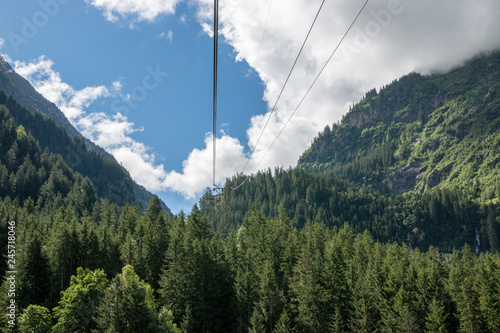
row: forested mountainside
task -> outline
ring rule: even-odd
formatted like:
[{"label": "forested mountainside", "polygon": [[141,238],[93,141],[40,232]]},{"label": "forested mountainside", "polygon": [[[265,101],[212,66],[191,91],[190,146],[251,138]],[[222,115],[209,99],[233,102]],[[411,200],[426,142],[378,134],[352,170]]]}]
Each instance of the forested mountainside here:
[{"label": "forested mountainside", "polygon": [[347,223],[358,233],[368,230],[377,240],[385,242],[404,242],[425,250],[431,245],[445,251],[468,244],[480,243],[483,249],[498,250],[500,234],[500,94],[495,87],[500,80],[500,51],[491,55],[479,57],[448,73],[425,76],[413,73],[395,81],[377,92],[372,90],[346,114],[341,122],[325,129],[301,157],[297,168],[286,170],[278,169],[246,177],[239,175],[228,179],[222,194],[214,196],[209,191],[200,200],[200,209],[214,224],[220,232],[225,233],[241,224],[244,215],[253,207],[267,218],[277,217],[280,205],[284,208],[297,228],[301,228],[309,221],[322,223],[329,227],[340,227]]},{"label": "forested mountainside", "polygon": [[[40,95],[26,80],[16,73],[6,61],[0,56],[0,103],[9,105],[11,114],[14,118],[17,125],[22,125],[40,144],[42,151],[47,148],[52,152],[60,154],[66,163],[74,170],[90,178],[96,187],[98,195],[122,205],[139,201],[143,207],[147,206],[153,195],[143,187],[135,183],[130,177],[127,171],[109,154],[102,148],[96,145],[85,138],[72,126],[57,106]],[[168,210],[167,206],[162,202],[163,209]],[[111,175],[111,179],[107,179],[104,175]]]},{"label": "forested mountainside", "polygon": [[[134,204],[135,200],[133,184],[129,174],[111,157],[89,148],[80,137],[70,137],[65,129],[55,124],[51,118],[45,118],[38,112],[33,113],[17,102],[11,97],[0,91],[0,110],[2,126],[1,135],[1,149],[2,173],[1,177],[5,185],[2,190],[13,199],[17,197],[23,202],[28,196],[37,201],[42,192],[43,184],[52,177],[51,181],[60,184],[52,191],[56,197],[59,192],[63,199],[72,187],[75,172],[89,179],[95,189],[97,195],[119,205]],[[64,172],[56,171],[60,167]],[[35,173],[39,176],[36,180]]]},{"label": "forested mountainside", "polygon": [[33,88],[29,82],[14,71],[11,67],[0,54],[0,90],[4,90],[7,94],[11,95],[20,103],[30,110],[40,112],[45,117],[53,119],[56,124],[63,126],[70,135],[71,136],[79,136],[79,132],[73,127],[63,113],[59,110],[55,104],[47,100]]},{"label": "forested mountainside", "polygon": [[[273,172],[259,173],[250,177],[236,176],[226,181],[226,185],[221,194],[215,196],[208,190],[200,201],[200,210],[215,224],[215,229],[224,234],[240,226],[245,215],[253,208],[269,219],[278,217],[280,206],[284,209],[290,217],[294,226],[301,229],[309,222],[320,223],[329,228],[342,226],[347,222],[356,233],[362,233],[367,229],[376,240],[383,242],[403,242],[426,251],[429,246],[437,247],[442,251],[450,251],[454,248],[459,248],[466,244],[473,246],[479,241],[481,250],[497,251],[499,247],[500,231],[500,213],[498,203],[480,203],[472,199],[477,195],[478,189],[472,188],[462,192],[456,189],[436,189],[422,193],[410,193],[403,195],[386,195],[362,185],[362,187],[328,174],[311,174],[300,168],[285,170],[277,169]],[[236,190],[232,190],[245,181],[243,185]]]},{"label": "forested mountainside", "polygon": [[424,76],[414,73],[405,76],[380,89],[371,91],[344,116],[341,122],[325,128],[299,160],[298,167],[316,173],[330,172],[339,177],[350,180],[359,185],[366,185],[385,193],[401,193],[413,190],[423,192],[435,187],[459,189],[467,191],[472,188],[478,189],[481,201],[499,200],[500,164],[500,51],[489,55],[480,56],[447,73]]},{"label": "forested mountainside", "polygon": [[372,90],[346,114],[341,122],[325,129],[300,159],[297,168],[286,170],[278,169],[246,177],[239,175],[228,179],[222,193],[214,196],[208,191],[200,201],[200,208],[222,234],[238,227],[246,213],[253,207],[267,218],[277,217],[280,205],[286,210],[296,227],[301,228],[309,221],[322,223],[329,227],[340,227],[347,223],[358,233],[368,230],[377,240],[385,242],[404,242],[425,250],[431,245],[446,251],[468,244],[480,243],[483,249],[498,250],[500,233],[500,93],[497,88],[500,77],[500,52],[479,57],[448,73],[425,76],[414,73],[407,75],[376,92]]}]

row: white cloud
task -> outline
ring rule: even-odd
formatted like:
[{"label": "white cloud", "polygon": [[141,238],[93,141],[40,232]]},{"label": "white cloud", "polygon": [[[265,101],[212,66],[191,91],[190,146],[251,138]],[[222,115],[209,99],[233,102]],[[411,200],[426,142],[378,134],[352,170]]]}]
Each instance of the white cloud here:
[{"label": "white cloud", "polygon": [[172,41],[173,37],[173,31],[169,31],[167,32],[163,32],[157,35],[155,35],[155,38],[160,39],[165,39],[169,41]]},{"label": "white cloud", "polygon": [[[260,165],[259,169],[277,166],[293,166],[315,136],[327,125],[339,120],[351,103],[359,101],[366,91],[374,87],[378,88],[412,71],[427,73],[438,70],[448,70],[481,52],[500,48],[500,7],[495,0],[466,1],[430,0],[415,1],[407,0],[386,0],[370,2],[302,105]],[[249,1],[233,0],[222,3],[220,9],[221,33],[234,48],[237,60],[246,60],[257,72],[265,84],[264,98],[272,108],[319,6],[321,1],[297,0],[274,0],[262,48],[260,44],[269,7],[269,1]],[[252,167],[261,159],[291,114],[365,1],[338,1],[326,2],[279,103],[263,135],[246,172],[253,171]],[[198,17],[205,32],[211,36],[213,3],[209,0],[198,0],[199,8]],[[250,149],[254,147],[269,114],[253,116],[247,131]]]},{"label": "white cloud", "polygon": [[0,38],[0,49],[2,49],[5,43],[5,40],[2,38]]},{"label": "white cloud", "polygon": [[113,82],[112,81],[113,90],[118,93],[120,92],[123,86],[122,85],[121,80],[117,80]]},{"label": "white cloud", "polygon": [[163,183],[166,175],[163,164],[155,165],[155,158],[154,154],[150,153],[148,148],[143,144],[135,142],[137,144],[129,146],[123,145],[112,150],[113,156],[129,171],[131,176],[137,183],[142,185],[151,191],[164,191],[166,188]]},{"label": "white cloud", "polygon": [[26,78],[33,85],[36,90],[46,98],[57,105],[70,121],[73,123],[84,113],[84,109],[88,107],[92,102],[101,97],[107,97],[112,95],[106,86],[102,86],[87,87],[81,90],[76,90],[61,79],[60,74],[52,69],[54,63],[50,60],[46,60],[44,56],[40,56],[39,58],[32,62],[14,61],[14,70],[20,75]]},{"label": "white cloud", "polygon": [[106,19],[112,22],[120,22],[120,19],[126,21],[129,25],[133,27],[135,23],[145,21],[152,22],[160,16],[174,14],[176,4],[183,0],[85,0],[86,2],[103,11]]},{"label": "white cloud", "polygon": [[[212,167],[213,157],[213,142],[212,135],[207,135],[205,139],[205,148],[201,150],[195,148],[183,163],[183,169],[181,174],[175,171],[169,172],[164,181],[165,186],[174,190],[182,194],[189,199],[193,198],[204,190],[212,185],[213,181],[213,171]],[[246,159],[243,151],[243,147],[238,140],[227,135],[223,134],[221,138],[217,138],[217,157],[216,161],[217,165],[216,183],[220,184],[228,177],[234,174],[236,170],[240,170],[244,166]]]},{"label": "white cloud", "polygon": [[61,79],[60,74],[53,69],[53,62],[42,56],[31,62],[23,62],[17,61],[13,62],[15,71],[27,79],[39,93],[57,105],[74,126],[78,128],[83,135],[105,149],[127,168],[133,178],[140,184],[153,191],[167,189],[163,183],[166,176],[163,165],[155,165],[155,155],[150,152],[150,148],[143,144],[132,139],[131,134],[142,129],[136,129],[134,123],[128,121],[126,117],[119,113],[112,115],[99,112],[95,113],[87,113],[86,109],[98,98],[109,97],[117,97],[121,90],[122,85],[120,80],[114,81],[109,89],[105,86],[89,87],[79,90],[75,89]]}]

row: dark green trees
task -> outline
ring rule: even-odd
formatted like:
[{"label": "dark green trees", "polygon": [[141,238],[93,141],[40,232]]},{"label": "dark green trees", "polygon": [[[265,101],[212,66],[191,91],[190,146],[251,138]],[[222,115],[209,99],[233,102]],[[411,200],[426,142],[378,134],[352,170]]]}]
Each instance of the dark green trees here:
[{"label": "dark green trees", "polygon": [[239,227],[243,221],[243,216],[253,208],[265,218],[271,220],[278,217],[280,206],[286,211],[294,227],[301,229],[310,221],[324,224],[329,228],[340,228],[347,222],[355,233],[363,233],[366,229],[379,242],[405,242],[413,247],[425,251],[432,245],[443,251],[451,252],[453,248],[461,248],[465,243],[474,244],[476,236],[476,227],[481,237],[481,250],[496,251],[500,230],[500,212],[498,205],[491,203],[487,205],[471,199],[465,191],[457,189],[436,189],[421,193],[409,193],[397,196],[382,194],[368,187],[360,187],[330,174],[310,174],[300,169],[287,170],[278,169],[271,171],[258,173],[252,176],[236,191],[230,190],[244,181],[240,175],[227,180],[227,185],[218,200],[218,208],[214,211],[213,196],[207,193],[201,200],[201,210],[203,214],[210,217],[218,232],[227,233]]},{"label": "dark green trees", "polygon": [[[54,318],[53,331],[64,332],[81,328],[85,331],[177,332],[181,329],[186,332],[363,332],[386,331],[402,332],[495,331],[499,329],[500,305],[500,260],[498,254],[484,253],[477,256],[467,247],[452,254],[442,254],[435,248],[423,251],[395,243],[385,244],[375,241],[369,233],[357,234],[349,225],[330,229],[319,223],[310,222],[301,230],[294,228],[283,207],[279,209],[278,217],[269,220],[253,208],[238,229],[223,237],[213,232],[208,221],[195,206],[187,218],[183,213],[175,217],[162,213],[153,200],[146,213],[131,205],[121,208],[97,200],[90,214],[82,214],[68,206],[46,215],[29,200],[22,205],[7,199],[0,201],[0,225],[5,229],[8,220],[16,220],[19,272],[19,314],[26,313],[26,318],[40,318],[29,322],[47,322],[47,312]],[[157,261],[164,263],[156,281],[152,273],[156,264],[151,253],[160,253]],[[138,265],[140,272],[130,265],[122,266],[130,260]],[[7,293],[2,292],[1,303],[8,304]],[[29,304],[43,306],[48,310],[29,308]],[[9,330],[7,321],[0,321],[1,328]],[[164,235],[163,239],[149,240],[157,235]],[[158,289],[151,288],[157,282]]]},{"label": "dark green trees", "polygon": [[97,316],[96,320],[99,332],[154,332],[157,324],[157,314],[155,307],[153,292],[149,285],[141,281],[131,266],[124,266],[122,273],[117,275],[110,283],[109,287],[105,290],[104,295],[100,304],[96,311]]},{"label": "dark green trees", "polygon": [[213,233],[207,219],[201,215],[197,207],[195,205],[184,226],[182,218],[177,220],[172,228],[169,248],[167,252],[165,266],[160,283],[161,300],[168,308],[172,310],[175,318],[182,318],[181,327],[186,331],[197,332],[228,331],[234,324],[232,275],[225,254],[224,245],[219,237]]}]

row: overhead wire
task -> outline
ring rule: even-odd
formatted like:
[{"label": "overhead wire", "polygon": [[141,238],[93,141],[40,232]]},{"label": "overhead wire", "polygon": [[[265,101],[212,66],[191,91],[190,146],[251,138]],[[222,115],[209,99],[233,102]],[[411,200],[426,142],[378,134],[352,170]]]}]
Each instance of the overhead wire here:
[{"label": "overhead wire", "polygon": [[213,187],[217,189],[216,180],[216,130],[217,108],[217,90],[218,54],[218,16],[219,2],[218,0],[214,0],[214,42],[213,69]]},{"label": "overhead wire", "polygon": [[291,119],[302,104],[305,99],[319,78],[338,49],[352,27],[363,10],[366,6],[369,1],[370,0],[366,0],[366,2],[358,13],[354,20],[349,27],[326,62],[302,98],[297,106],[292,113],[283,126],[280,131],[263,156],[256,166],[257,168],[280,136],[285,128],[287,126]]},{"label": "overhead wire", "polygon": [[248,165],[254,153],[271,118],[276,108],[278,103],[295,67],[307,41],[325,2],[325,0],[322,0],[322,2],[310,27],[308,32],[306,36],[298,53],[285,81],[277,98],[264,126],[262,129],[260,134],[255,144],[250,153],[250,155],[241,173],[243,173]]},{"label": "overhead wire", "polygon": [[[320,76],[323,72],[334,55],[348,34],[363,11],[367,4],[368,4],[369,0],[366,1],[359,11],[350,25],[325,63],[302,98],[299,103],[285,123],[276,137],[271,144],[262,157],[256,165],[252,173],[256,171],[258,167],[263,160],[276,142],[292,118],[316,83]],[[239,188],[248,180],[249,176],[246,176],[242,183],[231,189],[235,190]]]}]

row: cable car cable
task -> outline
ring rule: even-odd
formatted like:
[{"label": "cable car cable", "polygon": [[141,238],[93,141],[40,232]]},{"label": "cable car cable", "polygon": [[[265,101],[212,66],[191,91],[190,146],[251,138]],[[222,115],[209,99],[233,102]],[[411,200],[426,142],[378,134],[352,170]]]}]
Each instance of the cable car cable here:
[{"label": "cable car cable", "polygon": [[275,110],[285,88],[289,80],[294,69],[301,54],[318,17],[325,2],[325,0],[323,0],[311,25],[307,34],[297,55],[290,71],[284,83],[275,103],[260,134],[255,145],[254,146],[246,163],[241,173],[243,173],[248,165],[248,164],[252,157],[269,122]]},{"label": "cable car cable", "polygon": [[217,108],[217,89],[218,55],[218,14],[219,4],[218,0],[214,0],[214,38],[213,75],[213,184],[214,188],[218,187],[216,184],[216,130]]},{"label": "cable car cable", "polygon": [[[274,140],[266,151],[263,156],[257,164],[253,172],[252,173],[256,171],[258,167],[278,139],[281,134],[303,102],[317,81],[340,46],[348,34],[363,11],[367,4],[368,4],[369,0],[366,1],[354,19],[333,51],[314,80],[313,81],[299,103],[290,116]],[[236,190],[240,187],[248,180],[249,176],[246,176],[243,182],[236,187],[232,188],[232,190]]]}]

